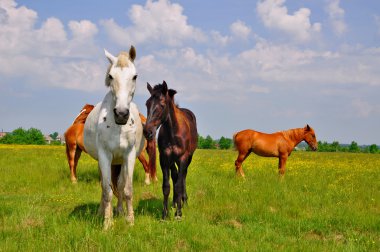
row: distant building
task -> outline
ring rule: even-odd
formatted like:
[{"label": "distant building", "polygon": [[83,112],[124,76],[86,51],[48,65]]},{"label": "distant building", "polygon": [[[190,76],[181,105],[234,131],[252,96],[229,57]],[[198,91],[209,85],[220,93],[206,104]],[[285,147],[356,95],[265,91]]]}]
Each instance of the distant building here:
[{"label": "distant building", "polygon": [[8,134],[8,132],[0,132],[0,138],[2,138]]},{"label": "distant building", "polygon": [[52,141],[54,141],[53,138],[48,135],[44,135],[45,142],[48,144],[51,144]]}]

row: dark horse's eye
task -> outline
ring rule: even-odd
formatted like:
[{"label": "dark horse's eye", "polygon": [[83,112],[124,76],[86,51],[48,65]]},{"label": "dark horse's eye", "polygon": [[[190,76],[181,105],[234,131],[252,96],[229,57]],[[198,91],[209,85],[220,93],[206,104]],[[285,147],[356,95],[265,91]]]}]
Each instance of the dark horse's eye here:
[{"label": "dark horse's eye", "polygon": [[111,74],[108,74],[108,77],[111,81],[113,78]]},{"label": "dark horse's eye", "polygon": [[134,81],[137,79],[138,75],[134,75],[133,78]]}]

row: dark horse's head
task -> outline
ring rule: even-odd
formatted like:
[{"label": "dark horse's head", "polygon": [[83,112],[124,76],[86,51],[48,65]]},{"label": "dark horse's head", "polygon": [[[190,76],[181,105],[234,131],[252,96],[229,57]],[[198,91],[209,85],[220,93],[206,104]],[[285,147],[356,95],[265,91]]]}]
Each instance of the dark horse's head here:
[{"label": "dark horse's head", "polygon": [[308,125],[307,124],[304,128],[304,141],[306,141],[306,142],[313,151],[316,151],[318,147],[318,145],[315,133],[313,128],[312,128]]},{"label": "dark horse's head", "polygon": [[162,82],[164,83],[156,85],[152,88],[148,82],[147,84],[147,88],[150,93],[151,97],[147,100],[146,104],[147,108],[147,120],[144,129],[143,133],[147,140],[150,140],[154,138],[156,133],[157,128],[162,124],[168,119],[170,103],[173,101],[173,98],[176,93],[176,91],[172,89],[168,89],[167,85],[165,81]]}]

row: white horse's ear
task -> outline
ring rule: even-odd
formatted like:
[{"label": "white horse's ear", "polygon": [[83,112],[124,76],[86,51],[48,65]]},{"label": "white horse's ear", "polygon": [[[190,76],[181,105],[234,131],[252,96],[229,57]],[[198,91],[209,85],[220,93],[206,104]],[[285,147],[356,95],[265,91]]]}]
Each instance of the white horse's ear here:
[{"label": "white horse's ear", "polygon": [[129,56],[131,61],[134,62],[134,61],[136,57],[136,51],[134,46],[132,44],[131,47],[129,51]]},{"label": "white horse's ear", "polygon": [[104,48],[105,55],[111,64],[114,64],[116,62],[117,58],[110,53],[105,49]]}]

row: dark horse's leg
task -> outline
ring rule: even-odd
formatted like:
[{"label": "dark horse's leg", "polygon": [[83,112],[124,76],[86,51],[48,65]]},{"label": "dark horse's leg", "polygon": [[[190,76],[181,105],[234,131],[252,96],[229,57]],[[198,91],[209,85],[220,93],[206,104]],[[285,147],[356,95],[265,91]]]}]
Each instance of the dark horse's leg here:
[{"label": "dark horse's leg", "polygon": [[[182,195],[183,204],[186,204],[188,199],[186,188],[186,182],[187,172],[187,168],[184,172],[184,180],[183,184],[184,182],[183,188],[184,186],[183,197]],[[193,157],[192,153],[189,157],[189,159],[188,163],[190,164],[192,160],[192,155]]]},{"label": "dark horse's leg", "polygon": [[186,177],[188,167],[191,159],[190,160],[188,156],[186,157],[182,157],[179,162],[178,166],[179,168],[178,177],[177,181],[175,185],[175,189],[177,192],[177,196],[176,201],[177,207],[176,211],[175,216],[180,219],[182,215],[182,203],[185,190],[185,175]]},{"label": "dark horse's leg", "polygon": [[[174,163],[170,166],[171,176],[173,184],[174,185],[177,183],[178,175],[178,173],[175,163]],[[177,190],[176,190],[175,186],[174,186],[173,199],[172,206],[175,207],[176,207]]]},{"label": "dark horse's leg", "polygon": [[168,199],[170,192],[170,183],[169,179],[170,173],[169,167],[170,167],[169,161],[167,156],[161,154],[160,157],[160,163],[162,171],[163,177],[162,192],[163,190],[164,199],[163,206],[162,219],[166,219],[166,218],[168,215]]}]

